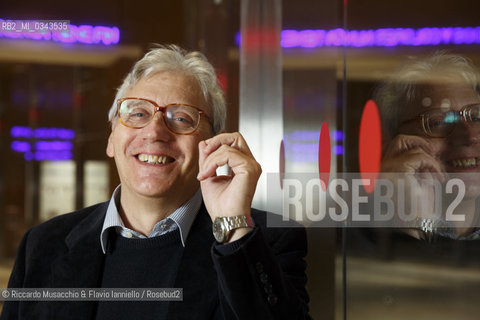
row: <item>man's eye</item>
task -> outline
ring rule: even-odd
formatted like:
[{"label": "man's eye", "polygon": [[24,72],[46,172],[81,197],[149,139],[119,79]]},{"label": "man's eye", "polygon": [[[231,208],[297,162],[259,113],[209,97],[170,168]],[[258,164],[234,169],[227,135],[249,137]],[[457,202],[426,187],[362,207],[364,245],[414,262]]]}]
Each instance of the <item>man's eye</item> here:
[{"label": "man's eye", "polygon": [[145,113],[139,112],[135,112],[137,113],[131,113],[130,116],[131,117],[141,118],[146,116]]},{"label": "man's eye", "polygon": [[179,112],[177,112],[169,115],[173,121],[179,124],[186,125],[193,125],[194,122],[192,116],[189,115],[185,113]]},{"label": "man's eye", "polygon": [[444,125],[446,124],[442,121],[431,121],[430,123],[430,127],[432,128],[436,128]]},{"label": "man's eye", "polygon": [[143,118],[148,116],[148,112],[145,109],[141,108],[134,108],[136,109],[132,109],[129,113],[129,117],[134,118]]},{"label": "man's eye", "polygon": [[189,118],[181,117],[177,117],[172,120],[174,120],[180,122],[191,123],[191,120],[187,119]]}]

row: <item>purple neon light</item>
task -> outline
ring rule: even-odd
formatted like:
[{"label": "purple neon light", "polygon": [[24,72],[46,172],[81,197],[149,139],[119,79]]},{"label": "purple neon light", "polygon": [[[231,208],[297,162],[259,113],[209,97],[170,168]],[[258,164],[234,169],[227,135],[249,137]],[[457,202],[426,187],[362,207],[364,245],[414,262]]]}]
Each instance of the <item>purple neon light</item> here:
[{"label": "purple neon light", "polygon": [[50,160],[51,161],[56,161],[69,160],[73,158],[72,152],[73,148],[73,144],[71,141],[75,136],[74,130],[62,128],[41,128],[33,129],[28,127],[18,126],[13,126],[10,131],[12,138],[17,139],[29,139],[33,138],[38,139],[51,139],[49,140],[36,140],[33,148],[31,142],[14,140],[11,144],[11,149],[16,152],[24,153],[25,160],[29,161],[33,160],[40,161]]},{"label": "purple neon light", "polygon": [[[285,134],[284,139],[285,150],[289,160],[298,163],[309,163],[318,161],[318,147],[319,131],[309,130],[297,130],[289,133]],[[344,137],[344,134],[342,130],[334,130],[332,137],[334,141],[343,141]],[[336,155],[343,155],[344,153],[343,145],[334,145],[332,148],[332,153]]]},{"label": "purple neon light", "polygon": [[66,151],[38,151],[33,154],[33,158],[37,161],[46,161],[51,160],[49,161],[60,160],[71,160],[73,156],[71,151]]},{"label": "purple neon light", "polygon": [[[61,33],[46,31],[41,33],[27,32],[8,32],[0,33],[0,38],[25,39],[39,40],[66,43],[76,43],[109,45],[118,44],[120,40],[120,30],[116,27],[81,25],[78,26],[70,24],[70,30]],[[0,19],[0,24],[6,20]]]},{"label": "purple neon light", "polygon": [[318,131],[296,130],[298,131],[293,131],[289,134],[285,134],[285,139],[292,140],[312,141],[314,141],[318,140],[319,136],[319,131]]},{"label": "purple neon light", "polygon": [[343,155],[344,153],[344,149],[342,145],[338,145],[334,146],[334,153],[337,155]]},{"label": "purple neon light", "polygon": [[21,141],[13,141],[11,144],[11,148],[13,151],[22,153],[29,152],[31,148],[31,146],[29,142]]},{"label": "purple neon light", "polygon": [[40,139],[59,139],[70,140],[74,139],[75,135],[75,134],[74,130],[69,129],[57,128],[39,128],[34,131],[35,138]]},{"label": "purple neon light", "polygon": [[344,137],[343,131],[339,130],[335,130],[333,136],[333,140],[338,141],[343,141]]},{"label": "purple neon light", "polygon": [[290,146],[289,151],[295,153],[300,153],[304,154],[309,153],[318,153],[318,144],[316,143],[308,144],[292,143]]},{"label": "purple neon light", "polygon": [[31,152],[31,143],[24,141],[13,141],[11,144],[11,149],[16,152],[23,153],[25,160],[29,161],[34,160],[39,161],[50,160],[52,161],[57,160],[68,160],[72,159],[72,152],[73,146],[72,142],[68,141],[39,141],[35,143],[35,152]]},{"label": "purple neon light", "polygon": [[59,151],[72,150],[73,146],[72,142],[68,141],[60,141],[56,140],[58,141],[39,141],[35,143],[35,150],[40,151]]},{"label": "purple neon light", "polygon": [[[319,131],[315,131],[299,130],[297,131],[293,131],[289,134],[285,134],[285,139],[291,140],[312,141],[317,141],[319,138]],[[338,141],[343,141],[344,137],[343,131],[341,130],[335,130],[333,133],[333,140]]]},{"label": "purple neon light", "polygon": [[30,161],[34,160],[39,161],[54,161],[71,160],[73,157],[72,152],[68,151],[52,152],[54,151],[38,151],[33,153],[31,152],[27,152],[24,154],[24,158],[26,161]]},{"label": "purple neon light", "polygon": [[[406,46],[445,45],[463,45],[480,44],[480,27],[433,27],[416,29],[410,28],[385,28],[369,30],[345,30],[341,28],[326,30],[283,30],[281,33],[281,46],[284,48],[308,48],[331,47],[383,47]],[[237,32],[236,39],[237,46],[241,44],[241,35]]]},{"label": "purple neon light", "polygon": [[32,129],[28,127],[15,126],[11,128],[10,133],[13,138],[31,138],[32,134]]},{"label": "purple neon light", "polygon": [[17,126],[13,126],[10,131],[12,138],[23,138],[28,139],[32,138],[41,139],[57,139],[70,140],[74,139],[75,135],[75,131],[70,129],[58,128],[41,128],[33,129],[29,127]]}]

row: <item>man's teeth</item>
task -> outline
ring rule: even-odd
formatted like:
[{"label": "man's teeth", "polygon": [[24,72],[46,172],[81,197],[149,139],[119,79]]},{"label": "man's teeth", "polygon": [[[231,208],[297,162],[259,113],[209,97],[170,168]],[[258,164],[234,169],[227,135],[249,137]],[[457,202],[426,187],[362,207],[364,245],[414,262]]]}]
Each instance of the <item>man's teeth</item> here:
[{"label": "man's teeth", "polygon": [[452,160],[453,167],[465,168],[478,166],[477,165],[477,158],[470,158],[466,159]]},{"label": "man's teeth", "polygon": [[171,162],[171,160],[169,157],[165,156],[160,156],[143,154],[139,154],[138,157],[139,160],[146,163],[153,164],[165,164]]}]

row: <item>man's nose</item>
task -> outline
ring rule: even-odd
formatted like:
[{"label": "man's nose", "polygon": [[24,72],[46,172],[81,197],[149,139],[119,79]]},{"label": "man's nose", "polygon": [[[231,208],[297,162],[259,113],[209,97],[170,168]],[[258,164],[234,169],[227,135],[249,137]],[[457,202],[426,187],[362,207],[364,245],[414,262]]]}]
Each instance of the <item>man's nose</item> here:
[{"label": "man's nose", "polygon": [[143,128],[148,138],[157,139],[167,141],[171,138],[172,134],[168,128],[164,118],[162,110],[155,110],[153,117],[149,123]]}]

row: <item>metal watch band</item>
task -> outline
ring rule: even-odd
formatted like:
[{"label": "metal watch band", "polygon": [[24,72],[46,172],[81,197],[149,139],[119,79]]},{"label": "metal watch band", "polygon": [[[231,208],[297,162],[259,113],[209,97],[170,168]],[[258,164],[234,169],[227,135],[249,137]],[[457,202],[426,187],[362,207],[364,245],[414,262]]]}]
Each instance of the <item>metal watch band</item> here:
[{"label": "metal watch band", "polygon": [[227,241],[230,237],[231,231],[238,228],[247,227],[253,227],[253,221],[251,217],[242,215],[243,216],[221,217],[217,217],[214,221],[212,226],[214,235],[217,241],[222,243]]},{"label": "metal watch band", "polygon": [[241,216],[225,217],[225,221],[226,231],[229,232],[235,229],[243,227],[252,227],[253,225],[251,217],[248,217],[243,215]]}]

